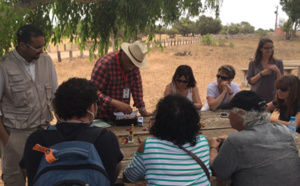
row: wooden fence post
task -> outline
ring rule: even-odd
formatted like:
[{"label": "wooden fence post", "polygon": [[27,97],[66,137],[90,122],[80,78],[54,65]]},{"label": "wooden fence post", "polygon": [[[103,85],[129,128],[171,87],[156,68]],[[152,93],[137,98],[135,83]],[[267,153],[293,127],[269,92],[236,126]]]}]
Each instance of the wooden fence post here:
[{"label": "wooden fence post", "polygon": [[58,62],[61,62],[61,55],[60,51],[57,51],[57,54]]},{"label": "wooden fence post", "polygon": [[69,60],[72,60],[73,59],[72,50],[69,50]]},{"label": "wooden fence post", "polygon": [[64,51],[66,51],[66,44],[64,44]]}]

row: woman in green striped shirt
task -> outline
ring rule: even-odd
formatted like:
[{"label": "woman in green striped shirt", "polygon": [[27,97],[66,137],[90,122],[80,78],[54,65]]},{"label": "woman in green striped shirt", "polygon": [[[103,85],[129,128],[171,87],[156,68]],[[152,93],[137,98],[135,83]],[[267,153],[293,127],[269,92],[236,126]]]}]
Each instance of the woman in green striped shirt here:
[{"label": "woman in green striped shirt", "polygon": [[156,107],[154,122],[149,132],[155,137],[146,138],[144,142],[139,146],[133,158],[124,171],[124,181],[133,183],[139,180],[145,179],[148,185],[210,185],[210,182],[201,166],[188,154],[176,145],[181,145],[186,149],[190,151],[200,158],[209,170],[209,145],[207,139],[201,134],[199,134],[200,127],[199,125],[200,117],[196,109],[188,99],[179,95],[169,95],[159,101]]}]

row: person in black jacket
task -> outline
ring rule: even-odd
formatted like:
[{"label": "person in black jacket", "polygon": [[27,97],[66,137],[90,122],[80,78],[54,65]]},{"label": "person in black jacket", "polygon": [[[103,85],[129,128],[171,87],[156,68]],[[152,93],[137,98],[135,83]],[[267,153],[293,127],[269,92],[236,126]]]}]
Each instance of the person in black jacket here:
[{"label": "person in black jacket", "polygon": [[[58,88],[55,94],[55,98],[52,102],[58,122],[56,126],[57,130],[56,133],[58,133],[64,137],[65,141],[77,141],[79,136],[89,138],[89,133],[94,134],[89,130],[100,130],[102,129],[90,126],[97,112],[97,87],[93,82],[80,78],[72,78],[67,81],[62,83]],[[105,130],[96,138],[94,145],[100,157],[107,172],[111,184],[113,186],[119,174],[121,167],[121,160],[123,159],[123,155],[120,150],[116,136],[110,131]],[[49,135],[50,130],[39,129],[30,135],[26,143],[23,157],[20,163],[21,168],[26,169],[28,180],[28,185],[31,185],[35,175],[36,175],[43,153],[32,150],[32,149],[35,144],[39,144],[45,147],[49,147],[62,141],[57,140],[57,136],[54,132],[53,135]]]}]

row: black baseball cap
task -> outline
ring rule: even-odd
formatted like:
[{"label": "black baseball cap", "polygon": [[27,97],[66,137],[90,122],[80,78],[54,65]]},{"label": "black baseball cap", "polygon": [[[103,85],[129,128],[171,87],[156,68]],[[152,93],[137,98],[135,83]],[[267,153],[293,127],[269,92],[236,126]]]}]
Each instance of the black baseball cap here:
[{"label": "black baseball cap", "polygon": [[241,91],[236,94],[229,103],[222,105],[223,109],[230,109],[234,107],[242,109],[248,111],[252,110],[261,112],[264,111],[265,111],[266,105],[266,101],[258,94],[252,91],[243,90],[245,91]]}]

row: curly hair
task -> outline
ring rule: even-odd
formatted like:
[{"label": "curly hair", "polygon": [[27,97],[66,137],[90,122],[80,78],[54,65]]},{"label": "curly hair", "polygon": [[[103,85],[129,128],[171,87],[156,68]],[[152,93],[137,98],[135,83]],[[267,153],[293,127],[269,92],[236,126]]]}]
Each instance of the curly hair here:
[{"label": "curly hair", "polygon": [[31,37],[37,37],[44,36],[43,32],[38,28],[32,25],[25,25],[21,27],[20,27],[18,31],[17,32],[17,40],[18,44],[21,42],[23,42],[27,44],[31,42]]},{"label": "curly hair", "polygon": [[182,65],[178,66],[173,76],[172,81],[174,83],[177,81],[175,80],[183,76],[189,81],[187,85],[188,88],[193,87],[195,87],[196,83],[196,81],[194,77],[193,72],[191,67],[187,65]]},{"label": "curly hair", "polygon": [[[261,49],[262,49],[264,44],[267,43],[272,43],[273,45],[273,41],[271,39],[267,38],[263,38],[259,41],[258,46],[255,53],[255,60],[254,60],[256,65],[261,61],[263,56],[262,55]],[[271,55],[269,59],[271,62],[275,62],[275,60],[273,56],[274,54],[274,50],[273,50]]]},{"label": "curly hair", "polygon": [[289,118],[294,115],[295,110],[300,103],[300,81],[298,77],[294,75],[283,75],[276,80],[275,83],[276,88],[287,88],[289,91],[289,95],[287,99],[285,101],[279,98],[277,94],[276,95],[276,102],[277,100],[276,108],[281,114],[285,113],[287,115],[285,116]]},{"label": "curly hair", "polygon": [[66,120],[70,119],[74,117],[80,118],[86,115],[88,110],[92,104],[97,102],[98,97],[97,92],[97,86],[92,82],[82,78],[71,78],[60,85],[55,93],[55,97],[53,103],[54,109],[59,118]]},{"label": "curly hair", "polygon": [[199,124],[200,120],[200,117],[196,109],[192,103],[186,98],[180,95],[168,95],[160,100],[156,106],[154,121],[152,126],[150,129],[150,134],[162,139],[172,142],[177,145],[182,145],[188,141],[192,147],[196,144],[196,137],[199,133],[200,128]]},{"label": "curly hair", "polygon": [[235,74],[235,70],[233,66],[229,65],[221,65],[223,66],[219,67],[218,72],[222,72],[221,71],[225,73],[230,79],[233,79],[234,78],[236,73]]}]

